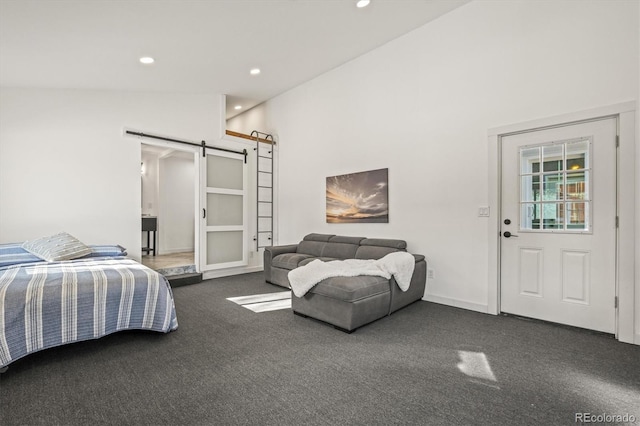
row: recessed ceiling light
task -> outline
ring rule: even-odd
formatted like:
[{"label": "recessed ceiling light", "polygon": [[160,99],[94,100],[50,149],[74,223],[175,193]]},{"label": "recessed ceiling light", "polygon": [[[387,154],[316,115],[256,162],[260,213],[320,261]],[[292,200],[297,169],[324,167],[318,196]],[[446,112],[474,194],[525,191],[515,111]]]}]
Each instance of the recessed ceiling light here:
[{"label": "recessed ceiling light", "polygon": [[368,6],[370,4],[370,0],[358,0],[356,4],[356,5],[358,8],[362,8]]},{"label": "recessed ceiling light", "polygon": [[233,108],[236,110],[238,110],[242,109],[242,106],[241,105],[237,105]]},{"label": "recessed ceiling light", "polygon": [[252,75],[256,75],[260,74],[261,70],[258,68],[254,68],[250,70],[250,74]]},{"label": "recessed ceiling light", "polygon": [[154,58],[150,57],[142,57],[138,60],[142,63],[145,64],[151,64],[155,62]]}]

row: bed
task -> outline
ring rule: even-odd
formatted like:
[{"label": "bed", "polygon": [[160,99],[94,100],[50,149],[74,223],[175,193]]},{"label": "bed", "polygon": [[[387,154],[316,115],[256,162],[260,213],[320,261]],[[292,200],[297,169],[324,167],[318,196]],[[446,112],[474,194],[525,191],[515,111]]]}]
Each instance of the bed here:
[{"label": "bed", "polygon": [[126,256],[125,250],[119,246],[100,245],[88,246],[89,251],[81,257],[70,260],[47,261],[25,250],[22,243],[0,244],[0,372],[6,371],[8,365],[29,354],[49,348],[81,341],[100,338],[109,334],[125,330],[147,330],[165,333],[175,330],[178,326],[172,291],[165,277]]}]

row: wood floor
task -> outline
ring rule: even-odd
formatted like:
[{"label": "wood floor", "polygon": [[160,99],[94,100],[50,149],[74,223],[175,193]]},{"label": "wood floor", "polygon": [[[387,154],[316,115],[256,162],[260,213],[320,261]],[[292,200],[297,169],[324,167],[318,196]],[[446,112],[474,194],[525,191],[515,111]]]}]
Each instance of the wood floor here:
[{"label": "wood floor", "polygon": [[141,263],[150,268],[156,270],[171,268],[182,266],[191,265],[195,264],[194,257],[194,252],[180,252],[182,253],[162,254],[156,256],[148,255],[143,255]]}]

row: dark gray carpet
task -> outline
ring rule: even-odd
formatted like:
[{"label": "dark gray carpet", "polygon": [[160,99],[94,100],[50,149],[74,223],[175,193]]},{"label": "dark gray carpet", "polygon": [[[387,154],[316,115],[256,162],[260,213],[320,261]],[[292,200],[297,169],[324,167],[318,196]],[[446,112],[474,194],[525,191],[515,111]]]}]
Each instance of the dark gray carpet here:
[{"label": "dark gray carpet", "polygon": [[[264,283],[260,273],[212,280],[174,289],[180,329],[170,334],[128,332],[37,353],[15,362],[0,378],[0,425],[102,425],[321,425],[460,424],[531,425],[574,424],[576,413],[636,416],[636,425],[640,420],[640,347],[620,343],[605,335],[511,317],[492,316],[420,301],[348,335],[314,320],[294,316],[290,309],[257,314],[224,298],[284,290]],[[496,380],[463,374],[459,368],[461,351],[484,354]]]}]

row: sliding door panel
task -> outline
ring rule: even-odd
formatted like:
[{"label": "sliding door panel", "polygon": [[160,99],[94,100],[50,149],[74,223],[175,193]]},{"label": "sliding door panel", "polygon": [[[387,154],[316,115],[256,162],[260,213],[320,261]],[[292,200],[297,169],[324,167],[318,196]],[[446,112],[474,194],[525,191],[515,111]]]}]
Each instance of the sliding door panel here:
[{"label": "sliding door panel", "polygon": [[244,156],[231,153],[208,151],[203,161],[202,173],[203,189],[201,200],[202,207],[201,262],[203,270],[219,269],[247,265],[247,236],[248,232],[247,219],[247,167],[244,160]]}]

